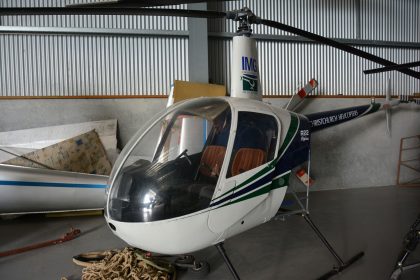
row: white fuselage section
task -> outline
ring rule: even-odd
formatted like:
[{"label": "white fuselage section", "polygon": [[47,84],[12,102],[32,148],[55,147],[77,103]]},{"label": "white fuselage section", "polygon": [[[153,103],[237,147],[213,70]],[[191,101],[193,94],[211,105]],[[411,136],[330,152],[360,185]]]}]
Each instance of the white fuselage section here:
[{"label": "white fuselage section", "polygon": [[230,93],[231,97],[236,97],[257,100],[262,100],[262,92],[259,75],[258,54],[255,39],[244,35],[242,36],[237,36],[233,37],[233,43],[231,79],[231,89]]},{"label": "white fuselage section", "polygon": [[0,214],[17,214],[46,212],[67,211],[98,209],[103,209],[105,202],[105,189],[108,178],[107,176],[69,172],[16,166],[0,164]]}]

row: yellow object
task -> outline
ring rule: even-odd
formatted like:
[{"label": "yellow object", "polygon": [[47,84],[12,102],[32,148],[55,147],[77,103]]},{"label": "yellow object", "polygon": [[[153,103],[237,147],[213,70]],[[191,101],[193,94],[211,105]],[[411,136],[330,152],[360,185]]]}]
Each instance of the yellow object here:
[{"label": "yellow object", "polygon": [[185,81],[175,80],[174,85],[174,103],[184,100],[189,99],[200,97],[213,97],[226,96],[226,87],[223,85],[210,84],[200,83],[194,83]]}]

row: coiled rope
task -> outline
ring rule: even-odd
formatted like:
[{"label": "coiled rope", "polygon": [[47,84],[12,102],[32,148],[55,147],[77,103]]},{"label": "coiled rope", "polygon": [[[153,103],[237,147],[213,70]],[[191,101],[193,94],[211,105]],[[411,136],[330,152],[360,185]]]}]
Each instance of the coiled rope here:
[{"label": "coiled rope", "polygon": [[159,259],[148,257],[145,252],[131,248],[126,248],[121,251],[117,250],[108,251],[104,252],[105,257],[100,261],[92,263],[84,263],[76,262],[76,263],[85,267],[82,271],[82,280],[162,280],[176,280],[176,271],[173,265],[166,261]]}]

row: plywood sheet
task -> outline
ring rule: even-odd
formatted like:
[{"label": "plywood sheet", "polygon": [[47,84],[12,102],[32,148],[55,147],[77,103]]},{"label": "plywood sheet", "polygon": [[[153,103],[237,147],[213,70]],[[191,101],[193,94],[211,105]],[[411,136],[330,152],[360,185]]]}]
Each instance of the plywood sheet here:
[{"label": "plywood sheet", "polygon": [[8,151],[17,155],[21,155],[44,148],[90,131],[95,129],[107,153],[108,159],[114,160],[118,154],[117,145],[117,140],[116,136],[117,132],[117,119],[112,119],[110,120],[96,121],[72,124],[44,127],[12,131],[0,132],[0,149],[6,150],[4,151],[0,150],[0,164],[10,159],[16,157],[7,152]]},{"label": "plywood sheet", "polygon": [[40,149],[93,130],[97,132],[106,150],[107,149],[113,149],[117,148],[117,142],[116,138],[117,128],[117,120],[113,119],[112,120],[108,120],[88,122],[44,127],[2,132],[0,132],[0,146],[25,148]]},{"label": "plywood sheet", "polygon": [[108,159],[104,148],[95,130],[93,130],[83,134],[30,153],[25,154],[21,157],[14,158],[5,162],[7,164],[30,167],[41,168],[48,168],[58,170],[92,174],[109,175],[111,170],[111,164]]}]

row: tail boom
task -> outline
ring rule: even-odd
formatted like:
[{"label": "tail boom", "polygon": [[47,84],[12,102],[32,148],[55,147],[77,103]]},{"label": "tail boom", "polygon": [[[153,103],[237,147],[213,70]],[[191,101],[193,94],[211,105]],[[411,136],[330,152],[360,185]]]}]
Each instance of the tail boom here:
[{"label": "tail boom", "polygon": [[375,112],[389,104],[382,104],[373,102],[372,104],[366,105],[350,107],[336,110],[320,112],[306,115],[311,124],[311,130],[312,132],[320,130],[352,120]]}]

